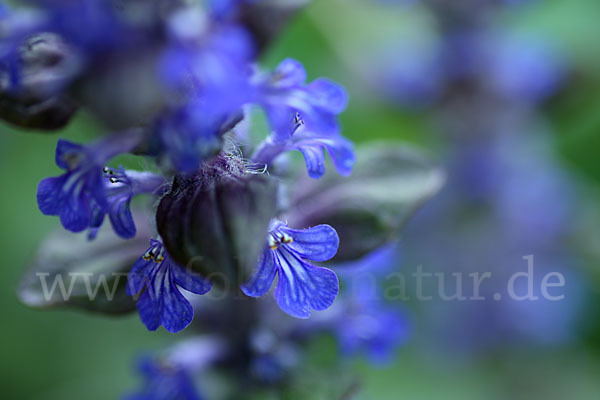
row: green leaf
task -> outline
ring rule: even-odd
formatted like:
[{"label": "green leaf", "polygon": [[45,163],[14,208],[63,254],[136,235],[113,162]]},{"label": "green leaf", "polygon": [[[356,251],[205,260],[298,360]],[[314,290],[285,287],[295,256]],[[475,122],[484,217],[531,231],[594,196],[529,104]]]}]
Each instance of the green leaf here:
[{"label": "green leaf", "polygon": [[393,143],[377,143],[358,149],[357,154],[357,162],[352,175],[346,178],[329,171],[327,175],[319,180],[300,183],[297,188],[288,220],[291,226],[302,228],[324,223],[332,226],[337,230],[340,237],[340,248],[334,260],[341,261],[356,259],[384,244],[395,237],[412,214],[426,201],[440,190],[445,180],[445,173],[418,149]]},{"label": "green leaf", "polygon": [[67,307],[102,313],[113,314],[126,313],[135,310],[135,300],[126,294],[127,274],[140,255],[147,249],[150,236],[150,227],[141,223],[150,219],[138,213],[135,217],[138,232],[135,238],[125,241],[114,234],[109,223],[104,223],[95,240],[89,241],[86,234],[74,234],[61,229],[44,240],[39,249],[30,268],[22,276],[17,293],[20,300],[29,307],[42,308]]}]

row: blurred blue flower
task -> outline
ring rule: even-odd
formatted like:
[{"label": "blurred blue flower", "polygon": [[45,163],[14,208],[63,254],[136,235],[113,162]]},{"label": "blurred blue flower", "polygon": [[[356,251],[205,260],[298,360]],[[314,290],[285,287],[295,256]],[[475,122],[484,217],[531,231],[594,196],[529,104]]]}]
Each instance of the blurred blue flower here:
[{"label": "blurred blue flower", "polygon": [[500,94],[516,102],[539,102],[554,94],[559,88],[566,74],[566,62],[559,52],[548,43],[530,38],[522,37],[515,37],[506,34],[491,39],[489,45],[489,65],[486,69],[488,76],[489,85]]},{"label": "blurred blue flower", "polygon": [[8,5],[0,4],[0,28],[1,32],[0,41],[0,71],[8,74],[10,78],[11,86],[15,86],[18,82],[20,77],[19,75],[20,71],[18,48],[26,38],[38,30],[42,21],[42,16],[38,13],[32,10],[24,11],[19,10],[13,11]]},{"label": "blurred blue flower", "polygon": [[288,228],[286,224],[280,221],[273,221],[270,228],[265,249],[258,264],[258,270],[250,282],[243,285],[242,289],[245,294],[252,297],[259,297],[263,295],[269,290],[276,275],[278,275],[278,283],[275,292],[275,298],[280,308],[290,315],[299,318],[309,318],[312,309],[317,311],[324,310],[332,305],[338,293],[339,286],[336,274],[327,268],[314,266],[306,261],[326,261],[334,257],[339,245],[339,237],[333,228],[327,225],[319,225],[308,229],[298,230]]},{"label": "blurred blue flower", "polygon": [[541,137],[531,137],[518,140],[515,136],[506,135],[496,143],[497,160],[500,164],[501,172],[497,178],[497,192],[491,201],[500,220],[509,237],[516,243],[526,244],[530,247],[549,249],[553,248],[569,230],[569,224],[573,216],[574,197],[575,189],[567,174],[556,163],[551,154],[551,149],[545,147]]},{"label": "blurred blue flower", "polygon": [[[58,34],[70,44],[76,47],[80,54],[90,59],[100,59],[108,52],[120,51],[128,49],[137,49],[141,47],[150,45],[156,39],[155,28],[153,24],[156,20],[140,18],[136,20],[128,14],[128,4],[118,4],[112,1],[98,0],[32,0],[29,2],[36,6],[43,18],[38,30]],[[153,9],[157,5],[150,5],[149,10]]]},{"label": "blurred blue flower", "polygon": [[141,388],[138,392],[125,396],[123,400],[201,400],[202,398],[196,389],[193,382],[191,374],[184,368],[167,363],[161,363],[161,360],[155,360],[149,357],[145,357],[139,361],[138,369],[143,377],[144,382]]},{"label": "blurred blue flower", "polygon": [[343,354],[350,355],[365,353],[371,362],[378,364],[393,361],[396,349],[408,341],[410,334],[410,323],[402,311],[375,300],[371,297],[361,298],[360,294],[352,299],[344,315],[333,328]]},{"label": "blurred blue flower", "polygon": [[[480,295],[486,300],[470,301],[437,301],[426,309],[423,320],[432,336],[431,340],[446,351],[460,351],[464,355],[522,343],[543,345],[563,343],[571,339],[581,312],[581,296],[584,286],[564,241],[569,233],[575,188],[553,159],[550,148],[544,146],[544,132],[524,130],[522,120],[518,126],[488,132],[490,136],[462,142],[452,152],[447,189],[415,220],[408,230],[405,249],[411,254],[411,265],[424,265],[428,271],[445,271],[444,290],[451,294],[457,291],[454,274],[461,273],[464,279],[471,273],[492,274],[483,282]],[[526,264],[522,257],[533,254],[535,261],[533,283],[538,300],[516,301],[506,297],[507,284],[513,273],[525,271]],[[553,302],[542,297],[539,292],[543,277],[550,272],[560,272],[566,277],[568,296],[563,300]],[[434,295],[439,289],[439,282],[433,276],[424,291]],[[516,280],[515,291],[520,294],[527,292],[527,278]],[[463,289],[466,296],[473,295],[470,282]]]},{"label": "blurred blue flower", "polygon": [[254,101],[264,107],[273,131],[279,141],[288,139],[294,132],[295,126],[289,122],[299,118],[305,124],[307,130],[319,135],[335,134],[339,132],[337,117],[347,106],[348,98],[344,89],[339,85],[325,78],[319,78],[306,85],[306,73],[300,62],[292,59],[286,59],[280,63],[273,73],[265,76],[260,75],[255,78],[256,99]]},{"label": "blurred blue flower", "polygon": [[395,269],[399,261],[399,254],[396,242],[376,249],[359,260],[335,265],[339,273],[344,289],[337,309],[332,317],[331,328],[337,338],[342,353],[349,356],[360,354],[366,354],[370,362],[377,364],[389,362],[393,359],[396,350],[408,340],[411,332],[411,325],[405,311],[386,303],[382,295],[383,289],[379,284],[383,277]]},{"label": "blurred blue flower", "polygon": [[195,294],[201,295],[207,293],[213,285],[205,279],[183,268],[172,261],[160,241],[152,239],[149,248],[135,264],[131,270],[127,290],[127,294],[138,296],[137,305],[141,320],[149,330],[156,330],[161,324],[168,332],[175,333],[181,331],[191,323],[194,312],[192,306],[181,293],[179,287]]},{"label": "blurred blue flower", "polygon": [[177,108],[165,113],[155,122],[154,131],[160,147],[159,153],[165,153],[174,167],[181,172],[195,172],[199,167],[201,162],[218,152],[221,146],[221,125],[226,121],[226,115],[217,114],[213,112],[202,103],[198,102],[189,102]]},{"label": "blurred blue flower", "polygon": [[168,40],[167,45],[160,58],[159,67],[160,77],[167,88],[177,91],[180,97],[184,94],[190,101],[202,101],[208,109],[218,113],[224,113],[239,107],[250,100],[251,92],[249,79],[252,72],[250,66],[254,52],[253,44],[247,32],[236,25],[212,24],[204,13],[196,8],[191,7],[180,10],[171,15],[167,22]]},{"label": "blurred blue flower", "polygon": [[194,7],[185,7],[170,16],[167,24],[169,35],[168,45],[161,55],[159,65],[160,76],[164,86],[173,93],[175,99],[163,114],[156,121],[155,130],[163,149],[168,155],[173,166],[181,172],[192,172],[198,169],[200,162],[217,152],[221,146],[221,125],[235,114],[241,112],[241,107],[251,99],[250,74],[250,63],[253,53],[253,46],[247,33],[236,25],[212,25],[206,14]]},{"label": "blurred blue flower", "polygon": [[395,40],[376,52],[378,66],[371,76],[380,92],[392,101],[397,102],[402,106],[411,109],[427,107],[437,100],[443,88],[444,80],[439,44],[426,45],[422,43],[413,43],[406,40]]}]

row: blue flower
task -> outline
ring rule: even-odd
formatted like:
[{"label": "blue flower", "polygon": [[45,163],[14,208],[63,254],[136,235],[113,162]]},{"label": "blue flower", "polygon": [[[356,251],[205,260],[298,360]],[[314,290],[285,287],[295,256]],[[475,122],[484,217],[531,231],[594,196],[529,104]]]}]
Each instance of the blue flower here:
[{"label": "blue flower", "polygon": [[345,176],[350,174],[355,161],[355,157],[352,143],[340,134],[336,116],[345,109],[347,102],[347,95],[341,86],[324,78],[319,78],[309,84],[305,84],[306,74],[301,64],[293,59],[286,59],[278,67],[272,75],[256,78],[258,90],[256,101],[264,107],[273,132],[257,149],[252,158],[254,162],[269,165],[274,159],[285,151],[298,150],[303,154],[309,174],[312,178],[319,178],[325,173],[325,160],[324,149],[328,152],[338,172]]},{"label": "blue flower", "polygon": [[366,354],[372,363],[383,363],[393,359],[395,350],[407,341],[410,335],[411,325],[405,312],[386,303],[381,296],[382,290],[375,279],[382,278],[397,267],[399,260],[399,255],[396,242],[379,248],[356,261],[348,262],[336,265],[339,271],[343,271],[340,276],[347,291],[341,298],[337,310],[331,310],[334,314],[331,326],[333,332],[337,338],[341,352],[346,355],[351,356],[361,353]]},{"label": "blue flower", "polygon": [[335,230],[327,225],[319,225],[308,229],[298,230],[288,228],[286,224],[280,221],[274,221],[271,225],[264,251],[259,261],[257,272],[250,282],[241,286],[245,294],[252,297],[260,297],[270,289],[276,274],[278,274],[278,282],[275,292],[275,299],[282,310],[292,316],[299,318],[309,318],[312,309],[317,311],[326,309],[332,305],[338,293],[339,285],[336,274],[329,269],[315,266],[306,261],[327,261],[335,256],[339,245],[339,239]]},{"label": "blue flower", "polygon": [[67,172],[60,176],[47,178],[41,181],[38,186],[37,197],[38,207],[44,215],[59,215],[63,226],[70,231],[77,232],[83,231],[90,225],[91,211],[91,203],[95,202],[99,207],[107,207],[102,170],[105,160],[99,158],[93,149],[60,139],[57,145],[55,159],[56,164]]},{"label": "blue flower", "polygon": [[149,357],[144,357],[139,364],[139,370],[144,377],[145,381],[140,391],[124,397],[125,400],[201,400],[202,398],[198,393],[188,370],[182,367],[168,363],[162,363]]},{"label": "blue flower", "polygon": [[137,302],[137,307],[142,321],[149,330],[154,331],[162,324],[168,332],[175,333],[181,331],[191,323],[194,314],[192,306],[181,293],[179,288],[201,295],[207,293],[213,285],[203,278],[188,272],[171,260],[161,242],[157,240],[151,240],[149,248],[133,267],[130,273],[127,289],[127,293],[131,295],[139,295]]},{"label": "blue flower", "polygon": [[533,103],[543,101],[560,89],[566,74],[566,62],[563,56],[553,48],[552,44],[526,37],[506,37],[491,38],[490,45],[494,50],[490,56],[488,73],[489,77],[486,82],[500,94],[512,101],[529,102]]},{"label": "blue flower", "polygon": [[20,82],[23,67],[19,47],[23,45],[23,41],[35,33],[39,28],[41,23],[40,16],[34,12],[28,11],[19,11],[13,12],[6,4],[0,4],[0,24],[2,27],[2,35],[0,39],[0,72],[7,75],[8,82],[3,82],[4,89],[16,90]]},{"label": "blue flower", "polygon": [[193,172],[198,170],[202,161],[217,153],[221,146],[221,138],[220,127],[225,121],[225,115],[217,115],[200,103],[189,103],[170,112],[162,117],[156,122],[155,131],[158,141],[162,146],[161,151],[165,152],[174,168],[181,172]]},{"label": "blue flower", "polygon": [[256,102],[264,107],[272,129],[281,141],[288,138],[294,133],[295,127],[289,123],[298,115],[306,126],[307,130],[319,135],[333,134],[339,132],[337,117],[347,106],[348,99],[345,90],[339,85],[325,78],[319,78],[308,84],[305,83],[306,73],[303,67],[298,61],[291,59],[285,59],[270,76],[257,78],[257,97]]},{"label": "blue flower", "polygon": [[168,44],[160,58],[159,71],[163,84],[169,89],[176,89],[179,95],[184,94],[193,99],[203,99],[207,106],[217,110],[225,110],[240,106],[250,98],[250,65],[254,51],[251,39],[246,31],[234,25],[211,25],[200,10],[191,7],[181,9],[170,16],[167,24]]},{"label": "blue flower", "polygon": [[141,23],[125,18],[126,6],[120,5],[116,7],[113,2],[100,0],[79,0],[75,1],[69,0],[34,0],[33,3],[38,6],[40,11],[44,17],[44,22],[38,30],[42,31],[56,33],[78,49],[81,54],[94,58],[100,58],[107,52],[113,52],[117,50],[132,49],[138,49],[142,43],[150,43],[150,29]]},{"label": "blue flower", "polygon": [[333,133],[322,135],[308,130],[299,115],[295,115],[293,123],[292,136],[288,138],[282,138],[275,135],[269,136],[257,149],[252,158],[253,161],[260,164],[270,165],[274,159],[285,151],[289,151],[296,150],[301,152],[305,160],[309,177],[316,179],[322,177],[325,172],[325,156],[324,151],[326,150],[329,154],[336,170],[343,176],[347,176],[351,174],[356,159],[352,142],[348,140],[338,133]]},{"label": "blue flower", "polygon": [[301,127],[294,134],[292,138],[286,147],[287,150],[297,150],[301,152],[305,160],[308,173],[311,178],[317,179],[324,175],[325,169],[325,160],[324,149],[328,152],[336,169],[341,175],[346,176],[351,174],[355,159],[353,144],[348,140],[339,134],[327,136],[322,136],[309,131]]},{"label": "blue flower", "polygon": [[118,170],[104,167],[104,180],[106,199],[106,207],[101,206],[93,200],[91,203],[91,216],[89,238],[93,240],[104,220],[107,213],[112,226],[115,232],[122,238],[127,239],[134,237],[136,233],[136,227],[130,209],[130,203],[133,197],[139,194],[156,192],[160,187],[164,185],[164,177],[147,172],[125,171],[121,166]]},{"label": "blue flower", "polygon": [[359,293],[351,300],[343,317],[338,320],[334,327],[334,333],[338,340],[341,352],[347,355],[354,355],[365,352],[371,362],[378,363],[388,362],[393,359],[395,350],[408,339],[410,325],[406,317],[401,311],[372,298],[363,298]]},{"label": "blue flower", "polygon": [[61,139],[57,143],[55,158],[56,164],[67,172],[59,176],[47,178],[41,181],[38,186],[37,195],[38,206],[43,214],[59,216],[62,224],[66,229],[75,232],[81,232],[89,227],[93,228],[99,226],[98,221],[99,216],[97,210],[108,210],[112,204],[107,198],[106,184],[103,171],[105,163],[117,154],[130,151],[137,146],[142,137],[136,133],[123,133],[117,136],[112,136],[88,146],[83,146]]},{"label": "blue flower", "polygon": [[246,32],[234,26],[216,26],[209,25],[204,14],[196,8],[185,8],[172,14],[168,23],[169,43],[161,58],[159,67],[161,80],[166,89],[174,93],[178,100],[167,113],[157,120],[156,129],[160,143],[170,159],[173,166],[180,172],[192,172],[198,170],[200,162],[220,151],[222,132],[220,127],[234,115],[241,112],[242,106],[250,100],[251,94],[249,80],[252,49],[250,40]]}]

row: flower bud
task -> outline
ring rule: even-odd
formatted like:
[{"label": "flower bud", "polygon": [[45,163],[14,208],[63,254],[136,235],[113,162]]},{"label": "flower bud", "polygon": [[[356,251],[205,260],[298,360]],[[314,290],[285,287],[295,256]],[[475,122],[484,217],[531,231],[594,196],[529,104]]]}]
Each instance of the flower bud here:
[{"label": "flower bud", "polygon": [[20,48],[13,65],[0,71],[0,118],[21,127],[46,130],[53,130],[58,129],[66,125],[78,107],[75,102],[60,92],[63,86],[78,70],[78,63],[76,59],[71,53],[69,47],[56,35],[45,33],[30,37]]},{"label": "flower bud", "polygon": [[248,275],[255,267],[262,249],[270,220],[274,217],[276,209],[276,181],[267,175],[254,173],[247,171],[242,161],[235,156],[219,155],[210,162],[204,165],[200,171],[192,175],[178,175],[174,180],[171,191],[161,199],[157,212],[157,229],[170,256],[182,266],[196,270],[208,278],[226,285],[236,285],[246,280]]}]

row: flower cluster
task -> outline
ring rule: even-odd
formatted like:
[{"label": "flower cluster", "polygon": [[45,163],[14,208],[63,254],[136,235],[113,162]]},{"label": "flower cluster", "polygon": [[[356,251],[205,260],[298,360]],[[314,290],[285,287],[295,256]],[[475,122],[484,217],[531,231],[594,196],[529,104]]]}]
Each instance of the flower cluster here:
[{"label": "flower cluster", "polygon": [[[125,240],[136,236],[136,228],[130,201],[139,195],[176,197],[186,189],[169,184],[172,179],[189,183],[201,175],[203,188],[213,186],[235,169],[235,179],[246,179],[252,186],[255,175],[277,174],[272,162],[287,151],[298,150],[304,156],[309,176],[319,179],[325,172],[325,150],[329,153],[337,170],[345,176],[351,172],[354,161],[353,145],[341,135],[337,116],[346,108],[347,96],[342,86],[322,77],[307,84],[305,71],[300,62],[287,58],[271,74],[256,67],[256,51],[251,34],[240,21],[237,5],[214,2],[205,7],[176,1],[168,2],[168,13],[160,12],[159,2],[148,4],[141,19],[128,4],[87,0],[83,1],[38,1],[32,11],[4,11],[2,22],[9,34],[2,41],[0,72],[7,77],[3,93],[16,100],[29,95],[40,78],[53,80],[35,95],[41,103],[51,99],[65,99],[92,111],[110,126],[120,127],[117,132],[84,146],[60,139],[56,148],[56,163],[65,173],[40,181],[36,198],[43,214],[59,216],[64,228],[73,232],[87,231],[92,241],[107,215],[116,234]],[[333,227],[322,225],[304,230],[291,229],[277,219],[280,200],[276,200],[267,221],[248,221],[264,229],[262,237],[252,248],[265,247],[256,276],[242,286],[245,293],[256,298],[266,293],[276,273],[280,276],[275,296],[282,310],[296,317],[307,318],[311,309],[324,310],[332,304],[338,292],[338,282],[334,272],[307,262],[330,260],[337,252],[338,238]],[[182,268],[191,260],[181,255],[177,247],[189,241],[210,241],[210,238],[170,232],[177,219],[195,218],[185,212],[201,204],[186,204],[180,195],[175,201],[182,206],[164,220],[159,215],[158,234],[167,233],[167,240],[151,239],[150,247],[132,268],[128,293],[139,296],[137,304],[143,323],[152,331],[161,325],[174,333],[184,328],[192,321],[193,309],[180,290],[203,294],[211,289],[210,276],[194,276],[203,269]],[[248,156],[240,149],[235,128],[244,117],[244,110],[254,106],[263,109],[270,123],[270,134]],[[111,159],[127,152],[154,158],[162,174],[107,167]],[[225,182],[221,188],[252,203],[261,195]],[[107,89],[109,83],[120,84],[144,95],[122,98],[120,88]],[[235,225],[235,214],[225,212],[222,218]],[[102,90],[91,99],[88,93],[96,87]],[[251,252],[234,256],[253,258],[256,254]],[[225,193],[218,193],[215,202],[226,198]],[[237,242],[235,236],[223,240]],[[119,108],[115,116],[109,111]],[[207,256],[201,252],[192,256]]]},{"label": "flower cluster", "polygon": [[[344,87],[326,78],[309,79],[301,62],[286,58],[271,72],[259,67],[259,56],[277,31],[263,27],[265,14],[281,25],[298,5],[285,2],[213,0],[202,2],[174,0],[122,2],[117,0],[33,0],[27,9],[0,8],[0,105],[0,118],[19,126],[48,132],[64,127],[81,108],[112,132],[85,145],[59,139],[54,159],[62,174],[41,180],[37,188],[37,203],[42,214],[56,216],[67,231],[85,233],[86,244],[35,265],[58,273],[127,274],[127,285],[114,281],[114,293],[94,299],[53,299],[54,303],[109,313],[137,311],[147,330],[163,329],[176,334],[198,320],[198,328],[225,342],[212,362],[229,365],[260,382],[277,383],[298,365],[297,347],[317,332],[334,332],[346,352],[391,353],[402,340],[406,322],[384,304],[340,294],[336,264],[364,257],[389,242],[415,208],[439,189],[444,175],[421,156],[389,144],[365,150],[361,174],[351,174],[360,163],[351,141],[343,136],[338,118],[349,104]],[[198,398],[190,379],[194,367],[185,363],[162,363],[149,360],[141,368],[148,382],[135,399]],[[24,303],[40,306],[30,280],[25,280]],[[111,165],[117,156],[127,164],[148,166],[150,171]],[[266,116],[267,133],[253,119],[257,112]],[[369,316],[382,320],[365,331]],[[410,189],[398,195],[397,188],[408,182]],[[61,252],[53,242],[45,251]],[[274,286],[274,301],[264,296]],[[208,352],[192,350],[198,360]],[[337,298],[341,312],[332,312]]]}]

